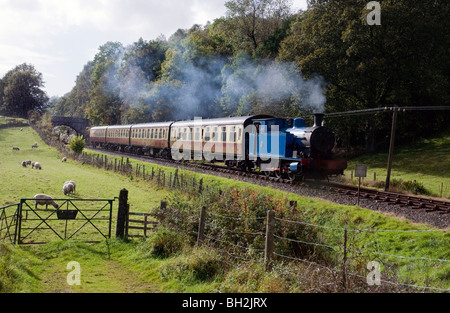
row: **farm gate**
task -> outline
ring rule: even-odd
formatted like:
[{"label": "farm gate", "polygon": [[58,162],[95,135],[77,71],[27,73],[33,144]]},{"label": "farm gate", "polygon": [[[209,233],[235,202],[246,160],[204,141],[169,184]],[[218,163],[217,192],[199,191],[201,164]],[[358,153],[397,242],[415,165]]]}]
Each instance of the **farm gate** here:
[{"label": "farm gate", "polygon": [[[21,199],[20,203],[16,204],[16,212],[10,217],[9,221],[5,218],[5,236],[14,244],[38,244],[45,243],[54,239],[67,240],[71,239],[86,242],[95,242],[111,238],[112,210],[114,200],[61,199],[54,200],[59,206],[57,210],[52,205],[37,206],[35,199]],[[6,214],[6,210],[3,210],[0,214]],[[14,225],[14,233],[12,230],[12,225]]]}]

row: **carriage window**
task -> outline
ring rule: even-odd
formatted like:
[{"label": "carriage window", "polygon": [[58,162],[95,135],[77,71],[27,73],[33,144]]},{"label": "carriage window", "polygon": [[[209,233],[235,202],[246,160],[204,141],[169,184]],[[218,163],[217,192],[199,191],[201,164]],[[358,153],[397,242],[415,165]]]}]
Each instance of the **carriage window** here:
[{"label": "carriage window", "polygon": [[231,127],[230,140],[230,142],[236,142],[236,127]]},{"label": "carriage window", "polygon": [[195,141],[199,141],[200,137],[199,139],[200,135],[199,128],[196,128],[195,131]]},{"label": "carriage window", "polygon": [[217,132],[218,128],[216,127],[214,127],[213,130],[212,137],[213,141],[217,141],[218,140],[218,136]]},{"label": "carriage window", "polygon": [[241,142],[242,138],[242,129],[243,128],[239,127],[238,132],[238,142]]},{"label": "carriage window", "polygon": [[160,129],[158,129],[159,135],[159,139],[162,139],[162,130]]},{"label": "carriage window", "polygon": [[191,142],[193,138],[193,128],[190,128],[189,131],[189,138],[188,138]]},{"label": "carriage window", "polygon": [[166,129],[164,129],[163,132],[163,139],[166,139]]},{"label": "carriage window", "polygon": [[183,130],[183,135],[182,136],[183,140],[186,140],[186,136],[187,130],[185,127]]},{"label": "carriage window", "polygon": [[205,141],[210,141],[211,137],[210,136],[210,128],[208,127],[207,126],[205,134],[204,138],[205,136]]},{"label": "carriage window", "polygon": [[226,128],[227,127],[223,127],[221,128],[222,132],[222,142],[226,142],[227,137]]}]

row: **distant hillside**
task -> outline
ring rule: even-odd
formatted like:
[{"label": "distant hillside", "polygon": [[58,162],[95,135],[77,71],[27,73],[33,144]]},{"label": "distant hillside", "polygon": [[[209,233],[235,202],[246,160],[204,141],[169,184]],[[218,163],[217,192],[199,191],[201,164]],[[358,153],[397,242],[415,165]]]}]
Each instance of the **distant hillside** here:
[{"label": "distant hillside", "polygon": [[[414,182],[414,180],[433,196],[441,196],[441,188],[443,198],[450,198],[450,128],[432,138],[424,139],[405,146],[395,147],[394,152],[391,179],[391,186],[399,185],[400,180],[404,182]],[[348,168],[345,173],[348,179],[351,175],[351,171],[354,171],[356,164],[360,163],[368,165],[368,176],[365,180],[366,183],[382,187],[382,184],[386,179],[388,152],[383,153],[369,154],[350,160]],[[374,184],[374,173],[376,173],[378,182]]]}]

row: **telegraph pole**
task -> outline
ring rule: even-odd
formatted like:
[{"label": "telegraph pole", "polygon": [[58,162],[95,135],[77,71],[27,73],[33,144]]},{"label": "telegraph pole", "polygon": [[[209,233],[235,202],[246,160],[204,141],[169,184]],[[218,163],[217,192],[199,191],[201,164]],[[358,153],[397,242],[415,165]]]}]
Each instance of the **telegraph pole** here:
[{"label": "telegraph pole", "polygon": [[392,163],[393,153],[395,142],[395,136],[397,119],[398,107],[394,107],[393,110],[392,124],[391,135],[389,152],[388,161],[387,174],[385,186],[385,191],[388,191],[390,186],[390,180]]}]

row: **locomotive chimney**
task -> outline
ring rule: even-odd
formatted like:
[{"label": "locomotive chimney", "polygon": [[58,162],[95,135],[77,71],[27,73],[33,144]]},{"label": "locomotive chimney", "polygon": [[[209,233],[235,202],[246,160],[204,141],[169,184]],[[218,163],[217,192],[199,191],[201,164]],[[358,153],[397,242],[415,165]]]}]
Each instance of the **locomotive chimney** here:
[{"label": "locomotive chimney", "polygon": [[319,127],[323,126],[324,122],[324,118],[325,114],[320,113],[316,113],[315,115],[314,113],[314,126],[312,127]]}]

